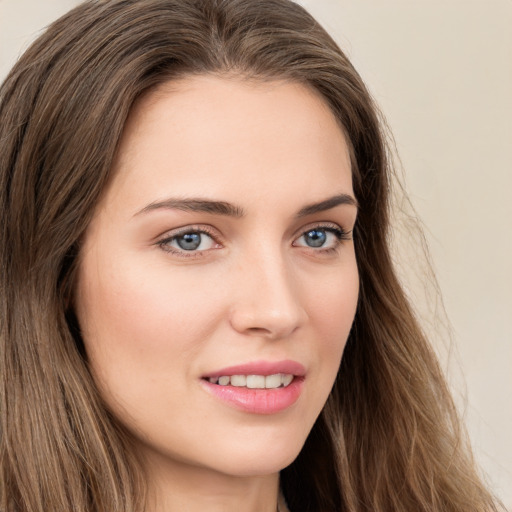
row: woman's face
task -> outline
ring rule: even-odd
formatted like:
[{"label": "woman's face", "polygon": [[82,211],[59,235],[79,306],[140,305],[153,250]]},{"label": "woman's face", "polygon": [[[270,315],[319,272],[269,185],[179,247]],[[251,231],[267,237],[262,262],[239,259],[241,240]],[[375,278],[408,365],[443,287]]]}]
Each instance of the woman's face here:
[{"label": "woman's face", "polygon": [[115,174],[98,207],[83,244],[76,297],[77,313],[91,370],[105,402],[118,420],[128,428],[148,461],[233,475],[273,474],[294,461],[330,393],[355,313],[358,294],[358,276],[352,234],[356,216],[347,143],[329,108],[319,96],[304,86],[288,82],[250,82],[237,78],[199,76],[172,82],[146,95],[136,104],[127,123],[115,165]]}]

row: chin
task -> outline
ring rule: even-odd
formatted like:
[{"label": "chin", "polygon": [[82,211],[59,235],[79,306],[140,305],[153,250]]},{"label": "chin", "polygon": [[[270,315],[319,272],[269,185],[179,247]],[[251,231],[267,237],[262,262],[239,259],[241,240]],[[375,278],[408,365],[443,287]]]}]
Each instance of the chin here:
[{"label": "chin", "polygon": [[273,450],[269,449],[267,452],[256,457],[251,456],[246,458],[238,457],[217,468],[218,471],[228,475],[239,477],[255,477],[276,474],[291,464],[296,458],[301,450],[295,451],[291,454],[281,453],[277,454],[269,453]]},{"label": "chin", "polygon": [[283,469],[290,465],[298,456],[306,440],[302,438],[294,440],[292,435],[285,440],[279,440],[270,436],[260,442],[248,442],[241,444],[233,444],[222,457],[218,457],[216,461],[216,465],[221,472],[235,476],[246,477],[262,476],[279,473]]}]

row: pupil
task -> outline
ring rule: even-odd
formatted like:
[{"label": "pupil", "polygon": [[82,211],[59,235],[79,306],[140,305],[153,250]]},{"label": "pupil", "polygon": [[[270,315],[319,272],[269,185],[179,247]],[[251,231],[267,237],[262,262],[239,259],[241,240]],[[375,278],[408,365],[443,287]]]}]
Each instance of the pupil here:
[{"label": "pupil", "polygon": [[194,250],[198,248],[201,242],[201,235],[198,233],[187,233],[177,238],[177,243],[181,249],[186,250]]},{"label": "pupil", "polygon": [[317,230],[316,229],[310,231],[305,234],[306,243],[311,247],[320,247],[325,244],[326,239],[326,235],[325,231]]}]

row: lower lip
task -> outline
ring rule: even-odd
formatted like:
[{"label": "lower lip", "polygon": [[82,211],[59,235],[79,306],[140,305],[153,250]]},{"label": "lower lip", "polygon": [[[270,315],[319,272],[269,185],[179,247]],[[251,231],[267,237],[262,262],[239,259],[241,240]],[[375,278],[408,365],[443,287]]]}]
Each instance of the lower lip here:
[{"label": "lower lip", "polygon": [[229,405],[242,411],[257,414],[275,414],[288,408],[294,404],[298,399],[302,390],[304,379],[296,376],[293,381],[286,387],[273,389],[251,389],[244,387],[237,387],[229,385],[224,386],[210,383],[206,380],[202,380],[202,383],[208,391]]}]

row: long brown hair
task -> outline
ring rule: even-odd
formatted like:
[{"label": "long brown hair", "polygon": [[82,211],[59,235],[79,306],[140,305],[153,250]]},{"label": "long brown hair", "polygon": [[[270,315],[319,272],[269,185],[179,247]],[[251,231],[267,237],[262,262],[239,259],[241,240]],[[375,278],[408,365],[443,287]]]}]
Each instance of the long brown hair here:
[{"label": "long brown hair", "polygon": [[495,510],[496,506],[480,481],[465,444],[451,398],[435,358],[396,277],[389,251],[390,167],[383,129],[368,91],[350,62],[323,28],[300,6],[288,0],[89,0],[54,23],[23,55],[0,88],[0,394],[0,508],[2,512],[141,512],[144,508],[144,482],[130,448],[130,438],[104,408],[89,372],[72,306],[72,296],[81,239],[110,176],[112,163],[128,115],[135,100],[146,90],[184,75],[233,73],[251,80],[284,79],[306,84],[320,92],[338,119],[350,142],[355,193],[361,209],[354,237],[360,276],[360,303],[333,391],[296,461],[282,471],[281,484],[292,511],[461,512]]}]

